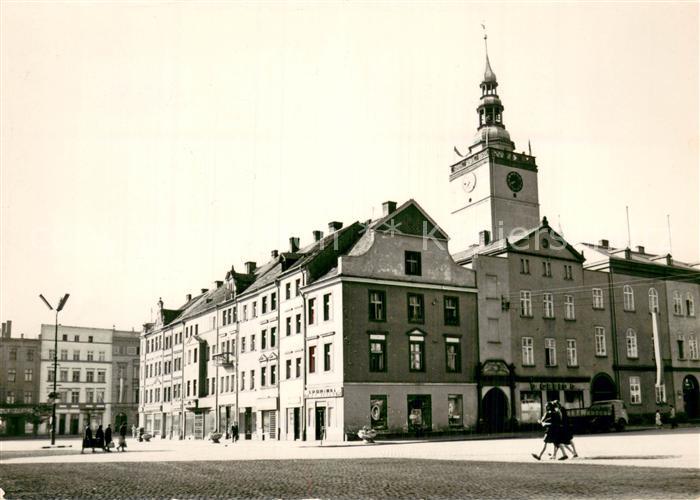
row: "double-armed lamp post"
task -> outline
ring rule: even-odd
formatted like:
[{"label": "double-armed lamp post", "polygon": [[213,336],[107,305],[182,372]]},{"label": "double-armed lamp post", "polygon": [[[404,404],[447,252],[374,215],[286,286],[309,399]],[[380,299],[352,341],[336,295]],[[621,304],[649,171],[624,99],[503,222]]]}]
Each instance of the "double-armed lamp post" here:
[{"label": "double-armed lamp post", "polygon": [[[57,348],[58,336],[58,314],[64,307],[69,297],[67,292],[60,300],[55,310],[55,330],[54,347],[53,370],[53,391],[50,396],[53,402],[51,425],[51,445],[55,445],[56,423],[56,407],[58,394],[57,393],[57,372],[58,352]],[[54,310],[54,309],[43,295],[39,293],[39,296],[50,310]]]}]

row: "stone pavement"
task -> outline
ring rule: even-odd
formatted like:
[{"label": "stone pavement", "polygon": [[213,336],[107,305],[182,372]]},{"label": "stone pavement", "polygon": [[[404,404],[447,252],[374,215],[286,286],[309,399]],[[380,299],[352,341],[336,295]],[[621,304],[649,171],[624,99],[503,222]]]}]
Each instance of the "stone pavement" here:
[{"label": "stone pavement", "polygon": [[[380,441],[372,445],[356,442],[338,443],[255,441],[224,442],[217,444],[207,441],[189,440],[181,441],[161,440],[139,443],[132,439],[128,439],[128,452],[101,452],[80,454],[80,439],[58,440],[58,445],[72,445],[72,448],[45,450],[46,441],[0,441],[0,464],[27,464],[50,463],[85,464],[143,462],[237,461],[268,460],[369,459],[413,459],[523,463],[536,463],[530,454],[542,448],[542,438],[527,437],[514,439],[461,440]],[[696,428],[601,434],[576,436],[575,442],[580,458],[558,463],[565,465],[570,463],[700,469],[700,430]]]}]

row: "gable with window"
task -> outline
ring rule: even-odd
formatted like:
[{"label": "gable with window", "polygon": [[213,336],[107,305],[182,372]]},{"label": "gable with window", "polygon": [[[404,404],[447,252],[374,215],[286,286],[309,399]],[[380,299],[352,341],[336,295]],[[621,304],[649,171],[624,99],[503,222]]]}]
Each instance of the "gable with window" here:
[{"label": "gable with window", "polygon": [[414,251],[405,251],[405,274],[410,275],[420,276],[422,273],[421,253]]}]

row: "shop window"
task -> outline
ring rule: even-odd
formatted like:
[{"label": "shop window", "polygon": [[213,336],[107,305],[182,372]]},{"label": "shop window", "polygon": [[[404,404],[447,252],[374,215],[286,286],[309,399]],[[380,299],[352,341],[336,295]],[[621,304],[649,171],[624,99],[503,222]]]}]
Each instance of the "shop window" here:
[{"label": "shop window", "polygon": [[371,421],[370,419],[371,428],[380,430],[387,428],[387,395],[370,395],[370,413]]},{"label": "shop window", "polygon": [[521,423],[538,423],[539,420],[542,414],[542,409],[541,392],[533,391],[521,391],[520,394],[521,416]]},{"label": "shop window", "polygon": [[450,427],[463,427],[463,400],[462,395],[448,395],[448,423]]}]

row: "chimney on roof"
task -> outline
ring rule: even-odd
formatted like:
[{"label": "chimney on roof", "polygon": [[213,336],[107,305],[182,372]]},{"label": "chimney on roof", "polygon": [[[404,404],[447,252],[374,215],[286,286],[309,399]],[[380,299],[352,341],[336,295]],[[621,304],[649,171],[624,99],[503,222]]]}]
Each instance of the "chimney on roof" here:
[{"label": "chimney on roof", "polygon": [[271,251],[271,258],[276,259],[279,255],[278,249],[277,251],[276,249]]},{"label": "chimney on roof", "polygon": [[209,291],[208,290],[207,288],[202,288],[201,291],[202,294],[204,294]]},{"label": "chimney on roof", "polygon": [[396,202],[392,201],[385,201],[382,205],[383,210],[383,214],[384,216],[388,215],[396,210]]},{"label": "chimney on roof", "polygon": [[290,248],[290,252],[294,253],[298,251],[299,249],[299,238],[297,237],[291,237],[289,238]]},{"label": "chimney on roof", "polygon": [[328,223],[328,233],[332,233],[342,228],[344,223],[336,221],[332,221]]},{"label": "chimney on roof", "polygon": [[637,252],[641,254],[645,254],[645,247],[640,245],[638,245],[637,248]]},{"label": "chimney on roof", "polygon": [[625,259],[629,260],[630,258],[631,260],[631,249],[628,247],[627,247],[624,252],[625,256]]},{"label": "chimney on roof", "polygon": [[6,338],[6,323],[4,322],[2,322],[2,327],[1,338]]},{"label": "chimney on roof", "polygon": [[223,285],[223,281],[218,280],[214,282],[217,289],[221,287]]},{"label": "chimney on roof", "polygon": [[247,261],[249,262],[245,262],[245,264],[246,274],[251,275],[253,274],[256,268],[256,263],[252,261]]},{"label": "chimney on roof", "polygon": [[669,266],[673,266],[673,259],[671,255],[672,254],[667,254],[666,257],[666,264]]},{"label": "chimney on roof", "polygon": [[188,302],[192,300],[192,294],[186,294],[186,301]]},{"label": "chimney on roof", "polygon": [[323,232],[319,230],[314,230],[313,233],[313,238],[314,242],[316,242],[320,241],[323,237]]},{"label": "chimney on roof", "polygon": [[609,240],[607,239],[603,239],[599,240],[599,245],[600,247],[605,249],[609,248]]},{"label": "chimney on roof", "polygon": [[479,232],[479,245],[482,246],[488,245],[490,243],[491,239],[490,231],[486,230],[484,230]]}]

